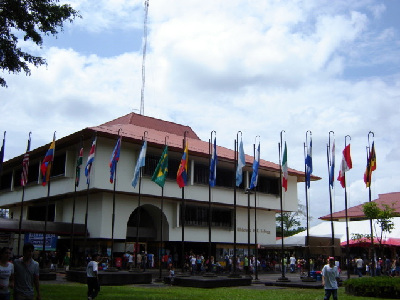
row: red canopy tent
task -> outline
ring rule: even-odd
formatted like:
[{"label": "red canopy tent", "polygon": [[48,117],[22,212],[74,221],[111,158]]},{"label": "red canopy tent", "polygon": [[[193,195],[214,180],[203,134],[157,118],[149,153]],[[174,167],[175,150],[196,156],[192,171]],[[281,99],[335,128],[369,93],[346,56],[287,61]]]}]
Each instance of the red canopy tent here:
[{"label": "red canopy tent", "polygon": [[[349,246],[352,247],[369,247],[371,244],[371,239],[369,238],[361,238],[359,239],[354,239],[349,241]],[[388,239],[383,239],[381,244],[383,245],[390,246],[400,246],[400,238],[386,238]],[[379,245],[381,239],[375,238],[374,237],[373,242],[374,244]],[[345,241],[340,244],[343,247],[347,246],[347,241]]]}]

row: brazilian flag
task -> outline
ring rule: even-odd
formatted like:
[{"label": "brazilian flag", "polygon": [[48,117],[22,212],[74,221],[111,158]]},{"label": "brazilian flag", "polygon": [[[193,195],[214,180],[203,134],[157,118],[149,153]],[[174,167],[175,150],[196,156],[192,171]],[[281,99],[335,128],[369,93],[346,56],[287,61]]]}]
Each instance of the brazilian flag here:
[{"label": "brazilian flag", "polygon": [[165,148],[162,154],[154,173],[151,180],[157,184],[161,187],[164,187],[166,177],[168,173],[168,146],[165,146]]}]

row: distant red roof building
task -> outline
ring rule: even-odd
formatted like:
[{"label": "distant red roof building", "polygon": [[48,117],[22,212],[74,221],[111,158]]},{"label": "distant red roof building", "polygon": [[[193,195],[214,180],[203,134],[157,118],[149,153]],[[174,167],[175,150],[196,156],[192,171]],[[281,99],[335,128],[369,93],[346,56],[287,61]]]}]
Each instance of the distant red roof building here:
[{"label": "distant red roof building", "polygon": [[[400,214],[400,192],[392,192],[394,193],[380,194],[378,195],[378,199],[373,200],[373,202],[376,202],[380,208],[384,209],[384,205],[388,205],[394,208],[396,213]],[[349,220],[356,220],[365,219],[365,216],[363,212],[362,204],[356,206],[352,207],[347,210],[347,213]],[[345,210],[341,210],[343,211],[336,212],[332,214],[333,220],[337,221],[345,218]],[[330,220],[332,215],[328,214],[328,215],[318,218],[324,220]]]}]

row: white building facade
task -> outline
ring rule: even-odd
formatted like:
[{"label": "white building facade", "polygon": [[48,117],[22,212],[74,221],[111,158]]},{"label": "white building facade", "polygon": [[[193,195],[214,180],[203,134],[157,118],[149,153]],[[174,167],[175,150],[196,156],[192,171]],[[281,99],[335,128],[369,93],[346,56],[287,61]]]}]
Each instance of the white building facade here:
[{"label": "white building facade", "polygon": [[[24,189],[23,221],[44,221],[47,202],[49,211],[47,223],[72,223],[74,201],[75,203],[74,224],[85,224],[86,206],[88,202],[87,219],[88,240],[81,235],[74,238],[74,251],[81,252],[88,250],[105,252],[113,247],[114,254],[133,249],[134,242],[138,241],[142,250],[155,254],[159,251],[161,239],[161,220],[163,220],[162,249],[171,254],[175,253],[182,254],[182,221],[181,217],[183,202],[185,209],[184,246],[185,252],[207,253],[210,235],[208,219],[211,205],[211,236],[212,254],[219,258],[233,251],[234,235],[236,230],[236,246],[240,254],[247,253],[249,245],[249,229],[251,250],[255,248],[255,232],[257,228],[257,244],[275,244],[276,236],[275,214],[280,211],[280,165],[260,160],[259,179],[256,193],[246,194],[251,176],[253,157],[246,155],[246,165],[243,170],[243,184],[236,189],[236,227],[234,227],[234,199],[235,169],[234,150],[218,147],[217,184],[209,190],[208,182],[209,170],[209,142],[201,141],[189,127],[132,113],[99,126],[87,128],[56,141],[55,157],[50,184],[50,194],[47,198],[48,188],[41,185],[39,166],[49,146],[45,145],[30,152],[29,182]],[[0,207],[9,209],[10,219],[20,219],[23,188],[19,184],[22,165],[22,154],[4,163],[0,190]],[[283,211],[296,211],[298,207],[297,183],[304,180],[304,173],[289,168],[288,191],[283,194]],[[168,146],[169,173],[163,190],[150,179],[166,142]],[[183,140],[185,134],[189,149],[188,184],[184,189],[184,198],[176,180],[177,171],[183,152]],[[131,184],[136,163],[144,138],[148,141],[146,164],[143,168],[139,194],[139,185],[134,189]],[[109,161],[119,133],[122,137],[120,159],[117,166],[116,185],[110,183]],[[96,152],[88,187],[84,173],[84,169],[94,135],[97,135]],[[79,186],[75,189],[75,170],[82,137],[84,150]],[[59,237],[58,243],[61,251],[69,248],[71,232],[55,232]],[[115,206],[114,242],[112,247],[112,226],[113,198]],[[258,208],[255,222],[255,204]],[[17,236],[15,226],[11,231]],[[30,230],[24,229],[23,234]],[[250,211],[248,206],[250,198]]]}]

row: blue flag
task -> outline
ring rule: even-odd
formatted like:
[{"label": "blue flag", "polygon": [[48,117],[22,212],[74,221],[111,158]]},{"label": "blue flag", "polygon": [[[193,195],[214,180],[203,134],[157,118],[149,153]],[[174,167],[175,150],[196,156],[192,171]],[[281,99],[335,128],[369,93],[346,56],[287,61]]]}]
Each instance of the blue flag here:
[{"label": "blue flag", "polygon": [[255,188],[257,186],[258,178],[259,163],[260,157],[260,142],[259,144],[254,158],[253,165],[253,170],[251,179],[250,188],[251,189]]},{"label": "blue flag", "polygon": [[242,182],[243,172],[242,170],[245,165],[245,155],[243,147],[243,143],[242,140],[241,140],[239,148],[238,157],[238,163],[236,173],[236,186],[240,186],[240,185]]},{"label": "blue flag", "polygon": [[310,184],[312,172],[313,172],[312,159],[312,139],[310,135],[310,143],[308,148],[307,149],[307,153],[305,161],[306,169],[306,180],[307,188],[310,188]]},{"label": "blue flag", "polygon": [[113,183],[116,175],[115,174],[116,169],[118,161],[119,161],[120,154],[121,142],[122,137],[119,137],[113,151],[111,156],[109,165],[110,169],[110,183]]},{"label": "blue flag", "polygon": [[144,141],[143,145],[138,158],[137,161],[134,172],[134,176],[132,180],[132,185],[135,189],[140,175],[140,171],[141,167],[145,166],[145,160],[147,148],[147,141]]},{"label": "blue flag", "polygon": [[216,185],[216,177],[217,163],[217,159],[216,142],[216,138],[214,138],[214,143],[212,153],[211,161],[210,165],[209,184],[212,188],[213,187]]}]

